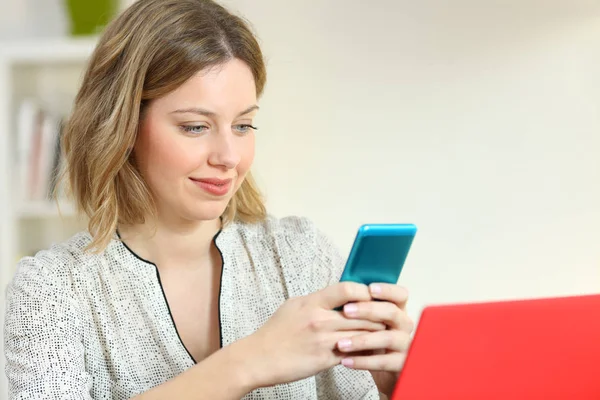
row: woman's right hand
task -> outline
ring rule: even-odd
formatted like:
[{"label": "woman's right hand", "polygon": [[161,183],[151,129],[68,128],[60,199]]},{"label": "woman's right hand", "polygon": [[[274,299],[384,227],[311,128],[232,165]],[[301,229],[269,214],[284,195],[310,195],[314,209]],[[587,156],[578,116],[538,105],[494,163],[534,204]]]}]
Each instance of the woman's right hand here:
[{"label": "woman's right hand", "polygon": [[333,310],[350,302],[370,301],[372,298],[366,285],[350,282],[344,282],[329,286],[319,291],[305,296],[288,299],[258,331],[242,340],[245,346],[247,357],[245,361],[251,370],[255,388],[290,382],[308,377],[340,363],[343,356],[335,347],[339,340],[359,335],[367,331],[386,330],[385,324],[358,319],[348,319],[340,312]]}]

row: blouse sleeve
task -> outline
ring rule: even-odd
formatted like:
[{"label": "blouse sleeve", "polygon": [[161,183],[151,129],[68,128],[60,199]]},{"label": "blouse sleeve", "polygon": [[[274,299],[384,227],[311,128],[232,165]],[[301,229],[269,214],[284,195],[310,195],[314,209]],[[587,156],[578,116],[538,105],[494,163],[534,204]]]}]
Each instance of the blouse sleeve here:
[{"label": "blouse sleeve", "polygon": [[[338,365],[317,375],[316,380],[319,400],[380,400],[379,392],[369,371],[351,369]],[[339,282],[346,260],[342,255],[332,239],[318,229],[314,228],[315,247],[316,251],[313,273],[313,290],[319,290],[325,287]]]},{"label": "blouse sleeve", "polygon": [[84,363],[84,351],[81,316],[78,306],[69,289],[69,276],[65,269],[61,271],[61,264],[68,263],[67,259],[50,252],[43,252],[34,257],[27,257],[20,262],[15,276],[6,291],[6,299],[4,339],[9,399],[91,399],[92,377],[86,373]]}]

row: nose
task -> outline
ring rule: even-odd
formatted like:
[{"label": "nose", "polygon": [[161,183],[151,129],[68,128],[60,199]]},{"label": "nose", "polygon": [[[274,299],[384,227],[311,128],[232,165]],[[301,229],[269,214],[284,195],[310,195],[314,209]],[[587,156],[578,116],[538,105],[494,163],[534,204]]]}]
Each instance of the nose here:
[{"label": "nose", "polygon": [[220,167],[228,169],[233,169],[239,164],[241,157],[236,145],[234,135],[230,132],[220,132],[213,136],[213,143],[211,143],[211,149],[208,161],[209,164],[216,167]]}]

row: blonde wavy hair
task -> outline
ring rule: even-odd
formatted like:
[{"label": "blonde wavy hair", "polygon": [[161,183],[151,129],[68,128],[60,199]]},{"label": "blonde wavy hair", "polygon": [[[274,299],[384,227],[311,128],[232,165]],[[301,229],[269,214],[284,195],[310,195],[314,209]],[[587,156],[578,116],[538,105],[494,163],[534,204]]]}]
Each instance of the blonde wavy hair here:
[{"label": "blonde wavy hair", "polygon": [[[65,163],[63,178],[65,188],[80,213],[85,213],[89,219],[88,228],[94,239],[88,247],[98,251],[104,250],[116,231],[118,224],[142,224],[146,217],[156,218],[157,211],[149,188],[136,167],[131,156],[139,125],[150,102],[173,91],[199,71],[228,61],[235,58],[244,61],[252,71],[255,81],[257,96],[261,97],[266,81],[266,72],[261,49],[247,22],[211,0],[138,0],[106,27],[90,59],[62,138],[62,147]],[[265,219],[266,211],[262,197],[251,174],[248,173],[243,183],[229,203],[222,217],[224,225],[234,220],[254,222]]]}]

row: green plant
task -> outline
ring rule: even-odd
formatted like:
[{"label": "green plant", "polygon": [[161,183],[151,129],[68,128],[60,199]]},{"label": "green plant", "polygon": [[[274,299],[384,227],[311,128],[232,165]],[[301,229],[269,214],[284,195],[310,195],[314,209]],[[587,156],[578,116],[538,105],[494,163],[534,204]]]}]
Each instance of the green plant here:
[{"label": "green plant", "polygon": [[92,35],[97,33],[103,29],[116,13],[118,7],[117,0],[65,0],[71,25],[70,30],[71,34],[76,36],[83,35]]}]

